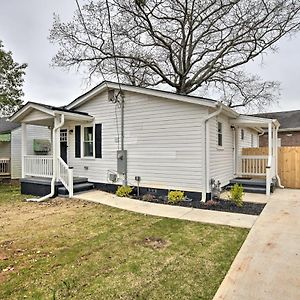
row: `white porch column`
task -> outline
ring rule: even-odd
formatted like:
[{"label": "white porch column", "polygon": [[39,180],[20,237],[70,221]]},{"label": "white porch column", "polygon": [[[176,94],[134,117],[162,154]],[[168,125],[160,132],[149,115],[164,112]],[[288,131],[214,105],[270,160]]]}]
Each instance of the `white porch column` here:
[{"label": "white porch column", "polygon": [[21,141],[21,152],[22,170],[22,178],[25,178],[25,157],[27,154],[27,127],[26,123],[22,123],[21,128],[22,132]]},{"label": "white porch column", "polygon": [[277,173],[277,132],[276,127],[277,126],[273,125],[273,162],[272,160],[273,164],[273,172],[272,177],[275,177]]},{"label": "white porch column", "polygon": [[56,116],[54,119],[54,125],[52,129],[52,147],[53,165],[53,176],[55,179],[56,181],[58,178],[58,171],[57,154],[57,144],[58,146],[57,137],[57,131],[59,130],[55,130],[55,129],[59,123],[60,122],[56,119],[58,118]]},{"label": "white porch column", "polygon": [[240,162],[241,160],[240,155],[241,157],[240,148],[240,140],[239,127],[235,127],[235,160],[236,158],[235,165],[235,175],[239,175],[240,171]]},{"label": "white porch column", "polygon": [[272,143],[272,123],[269,123],[268,126],[268,153],[269,157],[273,155],[272,148],[273,148]]}]

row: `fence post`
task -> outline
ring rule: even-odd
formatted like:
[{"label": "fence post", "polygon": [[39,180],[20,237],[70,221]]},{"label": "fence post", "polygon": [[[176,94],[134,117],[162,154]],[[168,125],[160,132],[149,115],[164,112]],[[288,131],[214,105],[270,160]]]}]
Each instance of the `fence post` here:
[{"label": "fence post", "polygon": [[73,168],[71,167],[69,167],[68,172],[68,180],[69,194],[69,198],[72,198],[73,196]]}]

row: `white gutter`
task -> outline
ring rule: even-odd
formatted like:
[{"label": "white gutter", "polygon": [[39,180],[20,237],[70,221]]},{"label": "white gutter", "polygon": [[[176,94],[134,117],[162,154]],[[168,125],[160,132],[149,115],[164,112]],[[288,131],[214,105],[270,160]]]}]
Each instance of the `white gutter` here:
[{"label": "white gutter", "polygon": [[[56,158],[57,154],[57,142],[56,138],[57,138],[56,132],[64,125],[65,119],[65,118],[64,114],[61,114],[61,119],[60,123],[55,126],[54,127],[52,133],[53,138],[52,139],[52,146],[53,166],[53,175],[51,181],[51,191],[49,194],[37,199],[36,198],[30,199],[26,199],[27,202],[41,202],[47,200],[55,195],[55,185],[57,170],[57,162]],[[54,125],[55,123],[55,118],[54,120]]]},{"label": "white gutter", "polygon": [[223,107],[220,102],[219,104],[218,102],[217,107],[219,106],[219,109],[216,111],[210,114],[204,119],[205,131],[205,160],[204,158],[205,165],[205,169],[204,179],[205,185],[205,196],[204,200],[202,197],[202,201],[206,201],[206,195],[210,190],[209,176],[210,176],[209,172],[209,168],[210,164],[209,159],[210,146],[209,139],[209,130],[208,121],[212,118],[220,114],[223,108]]}]

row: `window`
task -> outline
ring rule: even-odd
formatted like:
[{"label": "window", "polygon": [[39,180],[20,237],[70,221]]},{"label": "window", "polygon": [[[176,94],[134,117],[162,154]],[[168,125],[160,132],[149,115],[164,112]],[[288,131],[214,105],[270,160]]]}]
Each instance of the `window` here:
[{"label": "window", "polygon": [[254,147],[254,137],[252,133],[251,136],[251,147]]},{"label": "window", "polygon": [[93,128],[92,126],[90,127],[84,127],[83,145],[84,151],[84,157],[93,157],[94,153],[94,145],[93,136],[94,136],[93,132]]},{"label": "window", "polygon": [[65,129],[61,129],[60,132],[60,142],[67,142],[67,130]]},{"label": "window", "polygon": [[244,134],[245,136],[244,132],[244,129],[241,129],[241,140],[244,140]]},{"label": "window", "polygon": [[218,122],[218,146],[222,146],[223,145],[222,136],[223,135],[222,132],[222,123],[220,122]]}]

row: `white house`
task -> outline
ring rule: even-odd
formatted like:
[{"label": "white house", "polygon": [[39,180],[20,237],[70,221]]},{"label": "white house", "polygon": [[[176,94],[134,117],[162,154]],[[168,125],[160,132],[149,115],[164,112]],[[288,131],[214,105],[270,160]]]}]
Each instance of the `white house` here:
[{"label": "white house", "polygon": [[[9,122],[5,116],[0,119],[0,178],[20,179],[22,174],[21,169],[22,164],[21,153],[21,134],[22,136],[21,124],[17,123]],[[36,127],[38,126],[28,125],[27,153],[32,155],[35,154],[34,147],[34,140],[50,139],[50,130],[43,126]]]},{"label": "white house", "polygon": [[[183,190],[191,197],[205,200],[211,193],[211,179],[219,180],[222,186],[228,185],[232,179],[247,176],[260,176],[266,180],[265,187],[266,193],[270,194],[272,183],[279,180],[277,172],[277,133],[279,124],[276,120],[240,115],[220,102],[199,97],[180,95],[169,92],[109,82],[104,82],[63,107],[54,107],[30,102],[11,117],[11,121],[21,123],[23,135],[22,158],[22,179],[23,191],[33,193],[44,177],[48,187],[42,191],[52,196],[58,193],[54,183],[60,182],[65,186],[59,190],[65,189],[72,197],[73,191],[81,191],[80,187],[87,188],[86,181],[101,189],[112,190],[119,184],[139,185],[143,193],[150,192],[164,193],[170,190]],[[43,156],[31,155],[27,152],[27,128],[29,124],[52,128],[52,155]],[[269,131],[269,156],[243,157],[240,150],[244,147],[257,147],[260,133]]]}]

